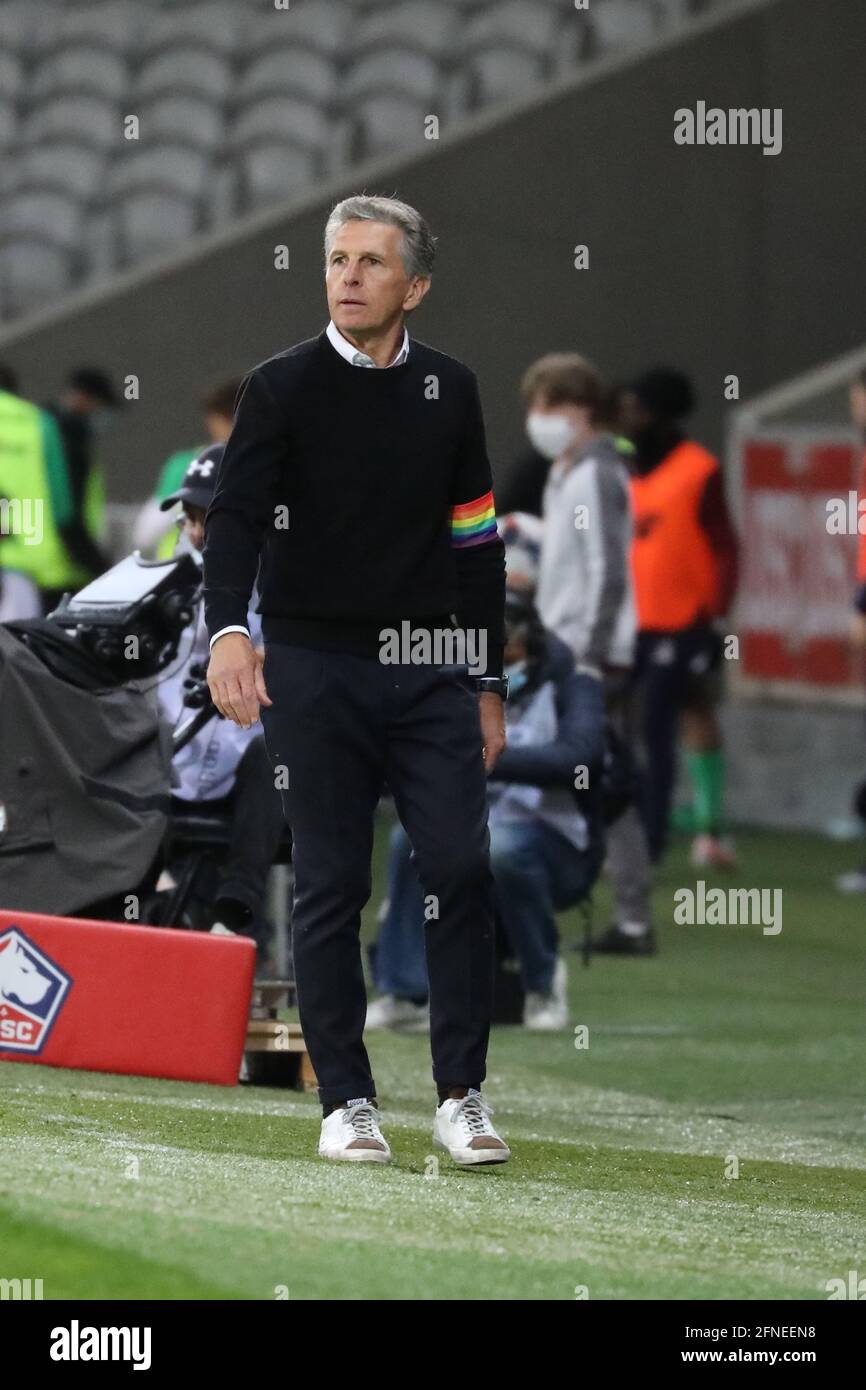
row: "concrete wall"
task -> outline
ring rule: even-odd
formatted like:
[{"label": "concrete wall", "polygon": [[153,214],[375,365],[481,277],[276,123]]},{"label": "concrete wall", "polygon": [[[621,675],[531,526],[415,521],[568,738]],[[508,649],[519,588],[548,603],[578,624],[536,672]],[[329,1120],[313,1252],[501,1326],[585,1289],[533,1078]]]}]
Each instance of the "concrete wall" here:
[{"label": "concrete wall", "polygon": [[[200,437],[195,402],[201,388],[321,329],[325,317],[321,281],[321,228],[329,203],[355,188],[398,193],[425,210],[441,240],[435,289],[412,326],[416,335],[470,362],[481,378],[495,468],[502,471],[523,441],[515,385],[527,361],[546,350],[578,347],[614,374],[628,374],[652,359],[687,364],[697,378],[703,402],[697,427],[715,447],[722,446],[724,374],[738,373],[745,397],[862,339],[863,133],[866,123],[862,54],[866,49],[866,7],[841,0],[775,0],[592,80],[568,82],[545,100],[504,119],[484,117],[406,159],[365,171],[298,204],[261,217],[240,235],[214,242],[203,257],[199,245],[169,267],[132,274],[109,294],[91,295],[75,309],[0,335],[0,355],[17,367],[31,396],[51,394],[69,365],[93,360],[141,378],[141,397],[107,451],[114,499],[140,498],[166,452]],[[784,149],[775,159],[754,148],[684,148],[673,143],[674,110],[702,100],[711,105],[783,107]],[[573,246],[589,245],[590,270],[573,269]],[[289,245],[291,269],[273,269],[275,244]]]}]

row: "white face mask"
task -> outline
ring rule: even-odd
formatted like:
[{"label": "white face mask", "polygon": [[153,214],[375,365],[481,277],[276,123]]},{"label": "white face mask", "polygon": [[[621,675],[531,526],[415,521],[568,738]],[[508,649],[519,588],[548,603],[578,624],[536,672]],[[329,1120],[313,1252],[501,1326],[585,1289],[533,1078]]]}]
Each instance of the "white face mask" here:
[{"label": "white face mask", "polygon": [[575,444],[575,428],[568,418],[560,414],[550,414],[534,411],[527,416],[526,431],[532,445],[540,454],[551,460],[557,460]]}]

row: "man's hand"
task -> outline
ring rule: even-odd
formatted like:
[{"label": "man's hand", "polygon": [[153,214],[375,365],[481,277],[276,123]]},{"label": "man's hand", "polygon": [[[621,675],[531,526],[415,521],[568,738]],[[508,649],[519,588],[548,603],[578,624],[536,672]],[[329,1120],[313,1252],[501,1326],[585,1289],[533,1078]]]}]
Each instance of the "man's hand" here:
[{"label": "man's hand", "polygon": [[479,695],[479,709],[485,770],[489,776],[499,756],[506,746],[506,734],[503,699],[497,694],[488,692]]},{"label": "man's hand", "polygon": [[232,632],[221,636],[212,646],[207,673],[207,680],[213,702],[221,714],[246,730],[259,719],[259,706],[273,704],[267,693],[263,673],[263,649],[254,649],[250,640],[244,633]]}]

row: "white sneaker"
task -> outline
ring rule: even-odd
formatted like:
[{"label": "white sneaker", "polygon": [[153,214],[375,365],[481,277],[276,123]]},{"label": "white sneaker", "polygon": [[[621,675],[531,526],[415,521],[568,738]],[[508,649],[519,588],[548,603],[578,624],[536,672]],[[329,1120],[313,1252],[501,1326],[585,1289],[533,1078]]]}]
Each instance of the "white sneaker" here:
[{"label": "white sneaker", "polygon": [[391,1160],[391,1151],[379,1127],[378,1121],[379,1113],[375,1105],[366,1100],[358,1100],[349,1103],[345,1108],[335,1109],[328,1116],[323,1118],[318,1149],[319,1156],[339,1160],[386,1163]]},{"label": "white sneaker", "polygon": [[564,959],[558,958],[555,968],[551,994],[527,992],[524,1003],[523,1024],[527,1029],[534,1031],[561,1031],[567,1029],[569,1023],[567,993],[567,969]]},{"label": "white sneaker", "polygon": [[511,1156],[511,1152],[490,1121],[493,1110],[483,1099],[479,1091],[471,1088],[466,1097],[460,1100],[447,1098],[436,1110],[433,1131],[433,1147],[446,1150],[454,1161],[461,1165],[477,1165],[506,1162]]},{"label": "white sneaker", "polygon": [[396,1029],[409,1032],[429,1032],[429,1005],[416,1005],[410,1000],[402,999],[390,994],[384,994],[368,1005],[365,1027],[367,1030],[376,1029]]}]

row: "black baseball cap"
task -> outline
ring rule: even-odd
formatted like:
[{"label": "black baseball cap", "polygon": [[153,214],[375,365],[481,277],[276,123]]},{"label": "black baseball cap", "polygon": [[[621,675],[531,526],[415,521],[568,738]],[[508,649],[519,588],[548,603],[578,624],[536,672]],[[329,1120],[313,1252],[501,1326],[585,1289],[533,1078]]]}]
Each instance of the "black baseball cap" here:
[{"label": "black baseball cap", "polygon": [[217,476],[225,447],[221,442],[209,446],[196,456],[187,467],[180,489],[162,500],[160,504],[161,510],[167,510],[179,502],[185,502],[193,506],[206,509],[211,501],[215,488]]}]

